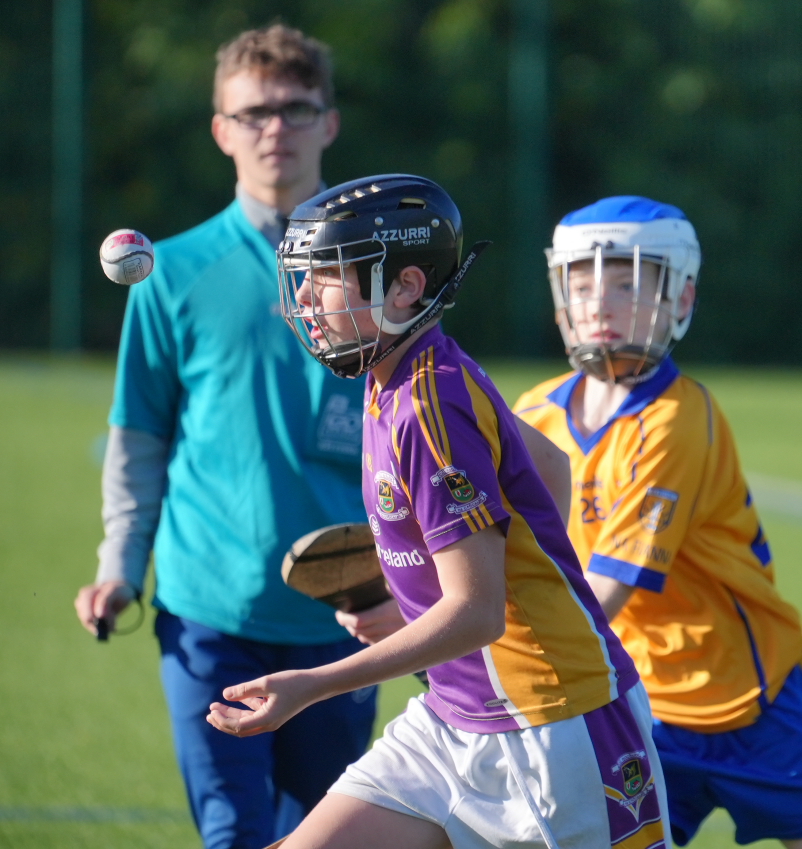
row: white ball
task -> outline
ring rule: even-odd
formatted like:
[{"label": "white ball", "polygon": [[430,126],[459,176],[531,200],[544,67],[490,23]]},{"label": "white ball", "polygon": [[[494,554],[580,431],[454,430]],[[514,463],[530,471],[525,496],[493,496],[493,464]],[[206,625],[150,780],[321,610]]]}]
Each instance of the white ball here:
[{"label": "white ball", "polygon": [[118,284],[130,285],[140,282],[150,274],[154,266],[154,255],[152,243],[144,234],[132,229],[119,229],[109,234],[102,242],[99,253],[102,268],[107,277]]}]

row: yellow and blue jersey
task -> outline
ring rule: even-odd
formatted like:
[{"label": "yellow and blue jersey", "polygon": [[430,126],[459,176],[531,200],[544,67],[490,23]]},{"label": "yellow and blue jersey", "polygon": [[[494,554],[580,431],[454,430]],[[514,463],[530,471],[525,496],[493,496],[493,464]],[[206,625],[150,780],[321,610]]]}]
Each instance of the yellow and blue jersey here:
[{"label": "yellow and blue jersey", "polygon": [[771,553],[741,469],[730,427],[709,392],[698,383],[680,374],[668,358],[652,378],[634,388],[613,417],[598,431],[586,437],[576,429],[569,411],[573,393],[584,376],[574,373],[545,382],[521,396],[514,411],[565,451],[571,460],[572,496],[569,535],[584,569],[609,576],[636,589],[614,623],[614,629],[633,658],[649,694],[656,719],[701,732],[722,732],[750,725],[776,696],[790,671],[801,661],[802,643],[798,614],[776,591]]}]

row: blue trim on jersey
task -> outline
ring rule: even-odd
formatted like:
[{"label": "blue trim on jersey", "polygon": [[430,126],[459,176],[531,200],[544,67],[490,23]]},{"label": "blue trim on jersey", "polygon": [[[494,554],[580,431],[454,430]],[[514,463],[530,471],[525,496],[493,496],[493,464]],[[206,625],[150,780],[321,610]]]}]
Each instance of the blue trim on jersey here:
[{"label": "blue trim on jersey", "polygon": [[757,533],[750,546],[753,552],[763,567],[767,567],[771,563],[772,559],[769,544],[764,534],[763,528],[759,524]]},{"label": "blue trim on jersey", "polygon": [[655,401],[679,377],[679,370],[668,356],[661,364],[654,375],[648,380],[633,387],[618,409],[599,430],[587,437],[583,436],[576,427],[570,412],[570,407],[572,395],[579,383],[585,376],[581,373],[574,374],[547,396],[550,401],[566,411],[566,422],[577,445],[586,456],[601,440],[617,419],[638,414]]},{"label": "blue trim on jersey", "polygon": [[520,417],[524,414],[547,406],[547,403],[543,402],[524,409],[516,412],[516,415]]},{"label": "blue trim on jersey", "polygon": [[663,219],[674,219],[687,220],[686,216],[678,207],[639,196],[615,196],[602,199],[593,204],[567,214],[559,223],[565,226],[583,225],[593,223],[645,222]]},{"label": "blue trim on jersey", "polygon": [[745,626],[750,644],[753,659],[761,691],[758,700],[762,710],[766,709],[768,705],[766,694],[768,687],[764,669],[759,655],[755,638],[744,609],[732,593],[730,593],[734,604]]},{"label": "blue trim on jersey", "polygon": [[667,575],[645,567],[640,566],[615,558],[594,553],[589,560],[588,571],[604,575],[632,587],[638,587],[657,593],[662,592]]}]

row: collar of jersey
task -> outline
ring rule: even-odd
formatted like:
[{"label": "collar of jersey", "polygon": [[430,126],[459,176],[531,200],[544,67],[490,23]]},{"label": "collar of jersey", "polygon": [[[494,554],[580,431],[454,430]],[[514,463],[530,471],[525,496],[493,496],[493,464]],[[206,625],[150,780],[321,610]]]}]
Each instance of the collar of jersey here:
[{"label": "collar of jersey", "polygon": [[[412,360],[426,347],[438,344],[444,336],[440,323],[438,321],[433,327],[412,338],[415,340],[399,362],[390,379],[376,395],[375,400],[380,409],[385,403],[384,399],[392,398],[394,392],[408,376]],[[372,397],[376,385],[374,375],[369,371],[368,376],[368,398]]]},{"label": "collar of jersey", "polygon": [[597,445],[616,421],[621,418],[638,414],[661,395],[674,381],[679,376],[679,371],[671,358],[667,357],[661,364],[653,376],[642,383],[636,385],[624,400],[618,409],[600,429],[586,437],[581,434],[574,424],[570,411],[571,398],[576,388],[584,377],[583,373],[576,373],[547,396],[550,401],[564,410],[568,427],[576,443],[586,456]]}]

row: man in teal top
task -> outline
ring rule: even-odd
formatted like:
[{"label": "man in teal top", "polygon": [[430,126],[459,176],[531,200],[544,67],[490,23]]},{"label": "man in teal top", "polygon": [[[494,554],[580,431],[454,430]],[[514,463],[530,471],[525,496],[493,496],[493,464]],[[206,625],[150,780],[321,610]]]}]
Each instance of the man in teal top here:
[{"label": "man in teal top", "polygon": [[336,137],[340,121],[332,103],[331,71],[325,46],[281,25],[244,33],[219,51],[212,132],[222,151],[233,158],[238,175],[237,199],[223,212],[194,229],[157,244],[155,272],[131,290],[122,335],[103,482],[105,535],[95,584],[81,589],[75,603],[80,620],[93,633],[100,617],[109,622],[141,592],[152,548],[156,565],[156,629],[162,652],[162,673],[178,757],[196,823],[208,849],[262,849],[283,830],[274,813],[294,805],[307,812],[368,742],[375,709],[374,687],[321,703],[319,712],[263,740],[222,742],[204,720],[210,702],[219,699],[223,687],[245,675],[331,662],[359,649],[328,608],[285,587],[279,574],[283,555],[298,536],[330,523],[365,520],[360,488],[362,381],[340,381],[316,368],[283,322],[278,304],[275,253],[290,210],[319,190],[321,153]]}]

